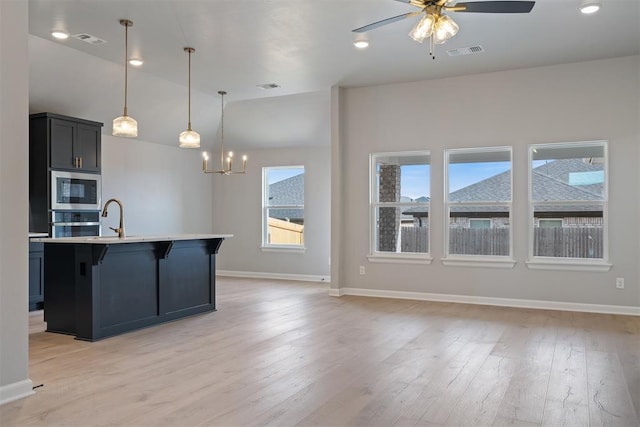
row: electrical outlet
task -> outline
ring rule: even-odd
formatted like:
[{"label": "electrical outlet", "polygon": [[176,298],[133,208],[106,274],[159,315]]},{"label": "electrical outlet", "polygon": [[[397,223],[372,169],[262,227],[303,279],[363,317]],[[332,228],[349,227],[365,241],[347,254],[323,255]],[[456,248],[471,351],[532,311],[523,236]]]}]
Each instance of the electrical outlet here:
[{"label": "electrical outlet", "polygon": [[617,278],[616,279],[616,288],[619,289],[624,289],[624,278],[619,277]]},{"label": "electrical outlet", "polygon": [[365,268],[364,266],[360,266],[359,269],[359,274],[361,275],[365,275]]}]

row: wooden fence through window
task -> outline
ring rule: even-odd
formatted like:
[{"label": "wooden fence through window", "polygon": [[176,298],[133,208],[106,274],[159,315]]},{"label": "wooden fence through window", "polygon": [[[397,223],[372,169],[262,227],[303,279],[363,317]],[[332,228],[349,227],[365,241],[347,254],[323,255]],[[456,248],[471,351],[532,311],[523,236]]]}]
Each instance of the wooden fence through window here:
[{"label": "wooden fence through window", "polygon": [[[546,228],[535,227],[534,232],[534,256],[569,258],[603,258],[603,229],[599,227],[552,227]],[[450,228],[449,233],[449,254],[509,256],[509,228],[501,228],[473,229],[467,228]],[[401,227],[401,252],[411,253],[420,252],[424,253],[429,251],[428,244],[428,227]]]}]

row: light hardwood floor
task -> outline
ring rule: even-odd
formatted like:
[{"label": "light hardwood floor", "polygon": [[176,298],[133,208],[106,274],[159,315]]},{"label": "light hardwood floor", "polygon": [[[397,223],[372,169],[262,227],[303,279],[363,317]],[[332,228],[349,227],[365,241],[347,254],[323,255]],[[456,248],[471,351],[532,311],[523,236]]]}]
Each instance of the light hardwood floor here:
[{"label": "light hardwood floor", "polygon": [[38,387],[36,395],[0,407],[1,427],[38,425],[49,426],[291,426],[424,426],[441,425],[464,426],[542,425],[557,426],[638,426],[640,409],[640,317],[621,316],[356,297],[328,297],[326,285],[305,283],[219,278],[217,311],[91,343],[78,341],[69,336],[42,332],[42,317],[30,315],[30,378]]}]

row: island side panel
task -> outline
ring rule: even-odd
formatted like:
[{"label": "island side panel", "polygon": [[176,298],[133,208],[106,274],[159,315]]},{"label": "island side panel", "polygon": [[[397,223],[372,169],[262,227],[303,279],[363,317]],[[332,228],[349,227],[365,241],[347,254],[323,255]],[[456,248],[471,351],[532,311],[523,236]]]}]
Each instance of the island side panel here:
[{"label": "island side panel", "polygon": [[168,320],[208,311],[215,311],[215,254],[210,253],[210,244],[208,240],[192,240],[188,241],[175,241],[166,258],[160,260],[161,282],[161,313]]},{"label": "island side panel", "polygon": [[75,262],[75,245],[44,244],[44,317],[47,324],[47,331],[68,334],[76,334],[76,325]]}]

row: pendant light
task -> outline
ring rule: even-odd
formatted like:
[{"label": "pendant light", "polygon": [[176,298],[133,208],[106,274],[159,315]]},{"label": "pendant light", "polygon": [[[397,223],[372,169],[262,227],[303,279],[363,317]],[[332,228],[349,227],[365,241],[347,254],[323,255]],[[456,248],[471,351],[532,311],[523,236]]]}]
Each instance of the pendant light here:
[{"label": "pendant light", "polygon": [[191,125],[190,110],[191,112],[191,95],[191,54],[196,50],[191,47],[185,47],[184,51],[188,53],[188,120],[188,124],[187,129],[180,134],[179,139],[179,148],[200,148],[200,134],[192,130]]},{"label": "pendant light", "polygon": [[118,22],[125,27],[125,71],[124,94],[124,108],[123,115],[118,117],[113,120],[113,128],[112,135],[119,137],[137,137],[138,133],[137,126],[137,121],[128,115],[127,106],[127,92],[128,70],[128,27],[134,25],[132,21],[126,19],[122,19]]},{"label": "pendant light", "polygon": [[245,155],[242,156],[242,169],[237,171],[233,171],[233,152],[228,152],[226,159],[226,168],[224,165],[225,161],[224,148],[224,96],[228,93],[222,90],[217,92],[221,97],[221,136],[220,159],[220,169],[216,170],[212,170],[208,169],[208,163],[209,157],[207,153],[203,151],[203,160],[202,169],[204,173],[214,173],[222,175],[241,174],[245,174],[246,170],[247,156]]}]

